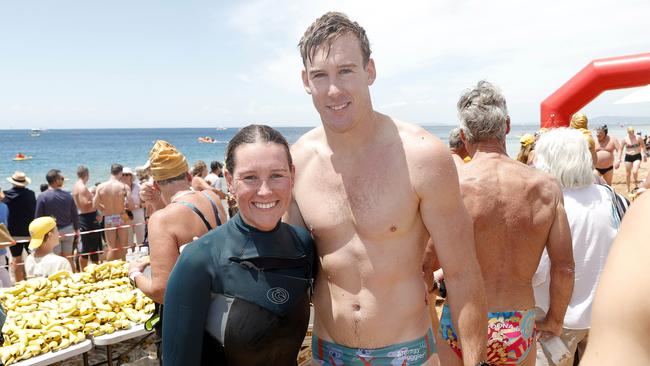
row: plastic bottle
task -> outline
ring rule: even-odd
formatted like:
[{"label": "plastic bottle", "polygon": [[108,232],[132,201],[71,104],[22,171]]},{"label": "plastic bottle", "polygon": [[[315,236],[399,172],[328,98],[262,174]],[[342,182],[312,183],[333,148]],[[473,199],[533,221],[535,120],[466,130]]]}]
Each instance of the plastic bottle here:
[{"label": "plastic bottle", "polygon": [[130,263],[131,262],[135,260],[135,256],[133,251],[132,248],[128,248],[126,255],[126,261]]},{"label": "plastic bottle", "polygon": [[541,344],[546,353],[550,355],[552,360],[555,364],[559,364],[561,361],[570,356],[570,351],[560,337],[556,336],[553,336],[540,339]]}]

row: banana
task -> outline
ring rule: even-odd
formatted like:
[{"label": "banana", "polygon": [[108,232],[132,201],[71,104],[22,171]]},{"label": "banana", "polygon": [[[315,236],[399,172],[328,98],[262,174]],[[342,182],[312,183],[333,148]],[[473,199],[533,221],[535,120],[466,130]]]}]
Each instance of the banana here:
[{"label": "banana", "polygon": [[69,271],[65,270],[61,270],[59,271],[54,273],[48,276],[48,278],[50,281],[59,280],[59,281],[64,278],[69,278],[71,277],[71,273]]}]

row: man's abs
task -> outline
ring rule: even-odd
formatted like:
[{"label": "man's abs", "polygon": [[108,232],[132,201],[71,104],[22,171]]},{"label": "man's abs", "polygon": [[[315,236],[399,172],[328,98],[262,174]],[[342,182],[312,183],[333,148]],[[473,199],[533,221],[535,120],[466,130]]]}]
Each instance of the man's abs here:
[{"label": "man's abs", "polygon": [[[412,253],[405,253],[409,247],[406,243],[371,243],[351,242],[336,251],[322,257],[316,285],[314,301],[315,311],[315,332],[319,338],[349,347],[370,348],[378,348],[415,339],[424,335],[431,325],[425,300],[426,289],[421,274],[421,255],[416,254],[421,246],[414,243],[410,245]],[[384,249],[394,245],[394,253],[390,253]],[[369,247],[378,245],[384,246],[378,254],[376,248]]]}]

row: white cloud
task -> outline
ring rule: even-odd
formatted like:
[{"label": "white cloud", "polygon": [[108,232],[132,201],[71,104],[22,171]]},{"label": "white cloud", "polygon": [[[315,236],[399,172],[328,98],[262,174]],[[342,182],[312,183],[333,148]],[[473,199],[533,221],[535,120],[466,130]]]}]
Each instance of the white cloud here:
[{"label": "white cloud", "polygon": [[[298,74],[301,67],[296,44],[308,25],[327,10],[343,11],[363,26],[368,33],[381,82],[380,87],[389,89],[390,99],[382,98],[381,104],[389,106],[396,101],[448,100],[453,102],[463,89],[482,79],[491,80],[503,89],[509,101],[511,111],[520,122],[535,122],[539,117],[539,103],[593,59],[648,51],[647,36],[650,32],[647,16],[650,12],[650,2],[638,0],[613,2],[602,0],[561,2],[524,2],[513,0],[494,2],[475,0],[448,2],[434,2],[426,0],[413,0],[398,7],[394,1],[311,1],[308,6],[296,6],[296,2],[285,0],[261,0],[247,3],[234,9],[232,26],[235,31],[270,46],[271,51],[252,68],[260,71],[265,81],[288,92],[301,89]],[[455,109],[451,104],[436,120],[455,119]],[[614,102],[605,98],[594,103],[609,105]]]}]

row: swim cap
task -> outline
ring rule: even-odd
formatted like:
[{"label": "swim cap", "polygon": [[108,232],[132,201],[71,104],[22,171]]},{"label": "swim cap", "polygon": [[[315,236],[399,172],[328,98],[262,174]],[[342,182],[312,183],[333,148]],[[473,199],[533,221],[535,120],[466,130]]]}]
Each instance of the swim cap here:
[{"label": "swim cap", "polygon": [[533,144],[535,142],[535,138],[533,135],[529,134],[525,134],[521,136],[520,140],[520,144],[524,147],[526,147]]},{"label": "swim cap", "polygon": [[149,154],[151,174],[154,181],[160,181],[180,176],[182,174],[188,172],[189,167],[185,157],[170,143],[159,139],[154,145]]},{"label": "swim cap", "polygon": [[583,113],[577,113],[572,116],[570,124],[570,127],[576,129],[585,129],[587,128],[588,120],[587,116]]}]

